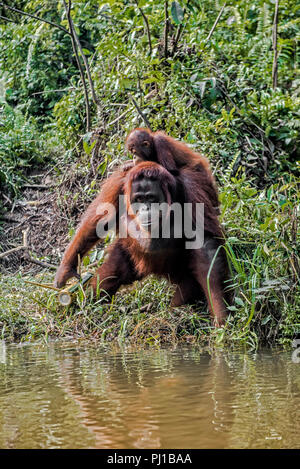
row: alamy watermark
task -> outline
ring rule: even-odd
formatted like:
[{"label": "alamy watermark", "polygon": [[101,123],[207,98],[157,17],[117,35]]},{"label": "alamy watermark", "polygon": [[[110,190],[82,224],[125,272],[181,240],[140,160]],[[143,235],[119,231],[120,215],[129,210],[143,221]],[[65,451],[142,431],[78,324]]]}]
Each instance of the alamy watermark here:
[{"label": "alamy watermark", "polygon": [[97,236],[102,239],[105,238],[110,231],[115,230],[118,222],[119,230],[119,238],[125,238],[130,237],[139,240],[144,239],[185,239],[185,249],[199,249],[203,247],[204,241],[204,203],[199,203],[195,204],[189,203],[153,203],[149,204],[143,203],[132,203],[126,210],[126,198],[122,194],[119,198],[119,207],[117,211],[115,206],[110,203],[100,203],[97,208],[96,213],[100,218],[96,228]]},{"label": "alamy watermark", "polygon": [[300,363],[300,339],[294,339],[292,345],[297,349],[293,351],[292,356],[292,361],[295,363]]}]

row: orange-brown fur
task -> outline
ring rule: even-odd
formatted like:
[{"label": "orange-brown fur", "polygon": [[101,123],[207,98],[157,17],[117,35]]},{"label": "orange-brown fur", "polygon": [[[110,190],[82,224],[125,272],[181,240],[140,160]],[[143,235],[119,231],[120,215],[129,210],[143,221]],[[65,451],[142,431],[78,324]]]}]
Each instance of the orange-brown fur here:
[{"label": "orange-brown fur", "polygon": [[204,170],[209,171],[209,162],[204,156],[191,150],[186,144],[171,137],[161,131],[153,132],[146,128],[136,128],[130,132],[126,139],[126,148],[142,160],[146,158],[143,154],[143,142],[147,142],[146,147],[150,148],[150,154],[147,155],[147,160],[156,162],[162,165],[169,171],[175,170],[185,166],[193,167],[199,164]]},{"label": "orange-brown fur", "polygon": [[[203,192],[207,193],[210,198],[211,203],[215,209],[217,214],[219,214],[219,206],[218,193],[214,177],[212,173],[208,159],[204,156],[190,149],[186,144],[175,139],[167,135],[162,131],[152,132],[146,128],[136,128],[131,131],[126,139],[126,148],[130,151],[138,158],[137,163],[144,160],[153,161],[160,164],[174,175],[186,179],[187,174],[189,174],[188,179],[193,181],[193,188],[197,188],[196,192],[189,191],[189,201],[194,204],[203,202],[203,195],[199,198],[199,191],[204,182],[205,188]],[[189,188],[184,184],[185,189]]]},{"label": "orange-brown fur", "polygon": [[[120,195],[125,195],[130,205],[132,182],[138,178],[158,180],[168,203],[175,202],[183,203],[189,201],[190,190],[197,191],[197,197],[203,200],[205,207],[205,244],[201,249],[185,250],[184,239],[175,239],[159,240],[160,246],[159,250],[152,250],[140,244],[138,240],[130,237],[117,239],[109,248],[109,256],[98,270],[92,282],[95,292],[99,287],[110,296],[116,293],[119,287],[143,278],[152,273],[158,275],[163,276],[178,285],[172,302],[172,306],[178,306],[205,296],[215,324],[219,325],[223,324],[227,314],[224,299],[224,282],[227,276],[227,262],[223,249],[219,249],[223,242],[222,233],[216,213],[210,199],[213,198],[213,188],[206,180],[203,173],[202,185],[198,186],[198,175],[194,176],[196,172],[189,168],[183,168],[180,176],[174,176],[161,166],[152,162],[145,162],[139,164],[128,171],[119,170],[114,172],[103,185],[99,195],[90,205],[85,213],[76,233],[72,241],[67,248],[55,279],[55,286],[62,287],[68,279],[76,274],[78,254],[82,257],[99,241],[96,231],[97,222],[103,218],[103,214],[97,214],[97,208],[100,202],[108,202],[113,204],[118,212],[118,200]],[[212,269],[211,267],[212,255],[219,250]],[[210,290],[207,286],[207,276],[210,271]],[[117,223],[116,231],[118,234],[120,227]],[[125,213],[129,213],[127,205]]]}]

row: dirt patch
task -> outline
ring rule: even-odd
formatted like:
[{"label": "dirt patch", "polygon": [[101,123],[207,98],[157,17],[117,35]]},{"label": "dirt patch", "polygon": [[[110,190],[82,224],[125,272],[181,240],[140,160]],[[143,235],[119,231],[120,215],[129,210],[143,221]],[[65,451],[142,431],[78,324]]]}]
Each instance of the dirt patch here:
[{"label": "dirt patch", "polygon": [[28,249],[17,250],[0,259],[0,273],[13,274],[18,272],[35,274],[44,267],[33,262],[29,258],[58,267],[62,255],[69,240],[70,229],[74,229],[78,223],[82,214],[93,196],[88,196],[86,188],[90,186],[92,181],[96,179],[95,188],[99,188],[101,178],[94,175],[92,171],[88,170],[84,173],[74,165],[65,167],[58,177],[55,169],[41,171],[36,174],[32,173],[29,178],[30,183],[26,184],[20,197],[13,202],[4,194],[4,205],[5,213],[0,214],[0,253],[6,252],[23,245],[25,236]]}]

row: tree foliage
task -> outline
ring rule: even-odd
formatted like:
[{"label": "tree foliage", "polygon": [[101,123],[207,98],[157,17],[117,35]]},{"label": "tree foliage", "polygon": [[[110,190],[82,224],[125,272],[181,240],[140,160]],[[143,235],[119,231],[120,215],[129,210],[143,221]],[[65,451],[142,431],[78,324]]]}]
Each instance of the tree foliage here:
[{"label": "tree foliage", "polygon": [[[127,107],[128,113],[119,123],[119,139],[123,139],[127,130],[142,122],[128,95],[133,95],[154,129],[161,129],[196,146],[226,167],[239,152],[236,168],[241,165],[250,173],[265,179],[277,177],[278,172],[295,169],[296,152],[299,135],[299,62],[299,13],[293,0],[280,1],[278,36],[278,88],[272,90],[272,64],[273,60],[272,35],[275,1],[227,2],[218,23],[210,36],[211,29],[224,2],[208,0],[204,1],[169,2],[168,57],[164,57],[164,37],[165,15],[163,2],[156,1],[76,1],[72,3],[71,16],[82,46],[83,53],[89,62],[92,77],[101,106],[92,105],[92,127],[105,127],[120,114],[117,102]],[[26,118],[34,117],[41,132],[48,124],[58,135],[57,144],[68,147],[75,144],[79,133],[84,133],[86,119],[82,86],[69,34],[47,23],[9,10],[2,5],[1,11],[10,21],[1,20],[0,33],[0,66],[7,103],[21,110]],[[32,0],[15,4],[24,12],[69,29],[63,2],[46,1],[42,3]]]}]

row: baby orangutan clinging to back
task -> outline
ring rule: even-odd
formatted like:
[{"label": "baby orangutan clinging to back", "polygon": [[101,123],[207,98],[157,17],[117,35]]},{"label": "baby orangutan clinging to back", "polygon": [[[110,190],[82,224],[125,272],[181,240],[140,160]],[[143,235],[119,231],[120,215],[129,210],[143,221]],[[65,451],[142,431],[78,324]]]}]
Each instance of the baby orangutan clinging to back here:
[{"label": "baby orangutan clinging to back", "polygon": [[[204,184],[205,189],[211,197],[211,202],[219,214],[219,203],[215,181],[210,168],[209,161],[202,155],[191,150],[186,144],[175,139],[167,135],[162,131],[152,132],[146,128],[136,128],[130,132],[126,139],[126,147],[128,151],[134,155],[136,161],[128,165],[128,169],[134,165],[142,161],[152,161],[160,164],[172,174],[178,177],[184,181],[187,174],[193,174],[194,179],[198,177],[198,187]],[[202,198],[198,199],[196,194],[189,194],[189,199],[194,203],[199,203],[203,202]],[[183,187],[187,190],[189,189],[183,181]]]},{"label": "baby orangutan clinging to back", "polygon": [[190,149],[185,143],[180,142],[160,131],[152,132],[146,128],[136,128],[130,132],[126,140],[126,148],[138,158],[144,161],[153,161],[159,163],[170,172],[176,171],[177,170],[184,166],[191,166],[200,165],[204,168],[208,168],[209,164],[206,158]]}]

